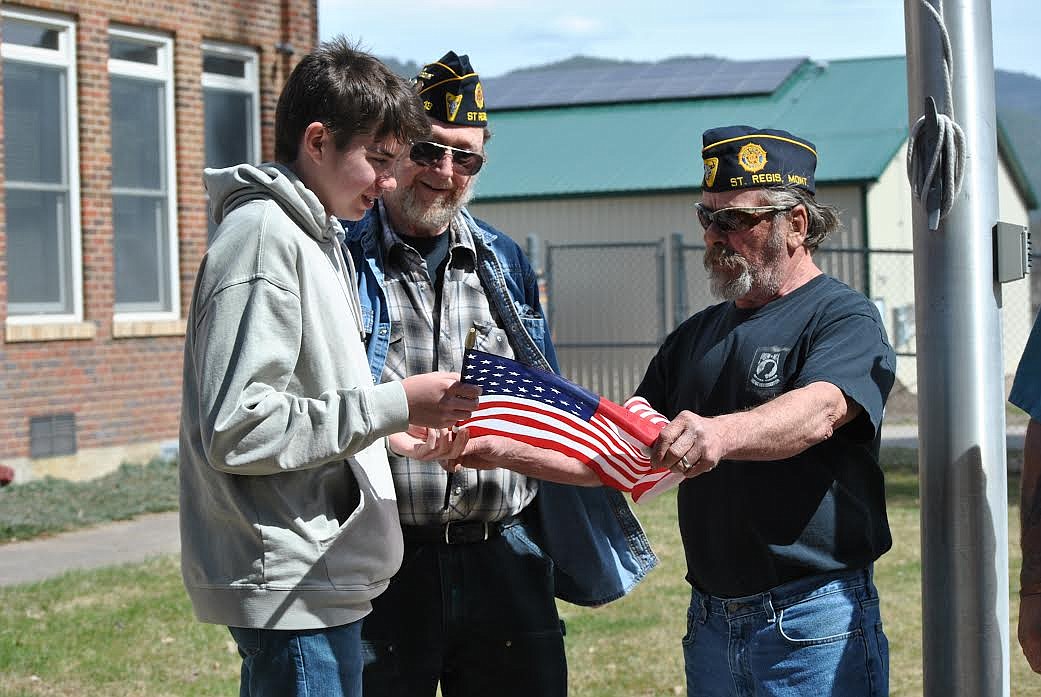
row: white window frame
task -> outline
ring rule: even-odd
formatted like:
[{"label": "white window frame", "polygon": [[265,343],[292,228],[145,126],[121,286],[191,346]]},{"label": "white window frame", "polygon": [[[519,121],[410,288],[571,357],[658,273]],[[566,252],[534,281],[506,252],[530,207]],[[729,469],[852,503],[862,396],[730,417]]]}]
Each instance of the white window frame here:
[{"label": "white window frame", "polygon": [[244,77],[239,78],[202,71],[202,88],[213,89],[249,94],[252,98],[252,111],[250,115],[252,122],[252,148],[255,160],[259,161],[261,157],[259,68],[259,56],[256,50],[248,47],[209,41],[203,41],[202,46],[202,54],[220,55],[244,61],[245,72]]},{"label": "white window frame", "polygon": [[5,7],[0,10],[0,19],[13,19],[43,26],[60,32],[58,50],[40,48],[0,42],[0,57],[5,60],[59,67],[64,69],[66,78],[64,143],[63,147],[65,175],[68,186],[69,263],[72,268],[65,270],[70,275],[69,282],[71,289],[72,313],[11,315],[9,303],[5,323],[11,325],[75,323],[83,321],[83,289],[82,242],[80,210],[78,91],[76,65],[76,26],[74,20],[52,13],[9,9]]},{"label": "white window frame", "polygon": [[[174,43],[171,36],[113,25],[109,29],[108,36],[148,44],[157,48],[157,64],[153,65],[139,62],[108,58],[109,74],[161,82],[164,86],[166,131],[165,136],[165,174],[166,179],[169,274],[167,281],[170,300],[170,309],[166,311],[115,311],[113,320],[119,322],[152,321],[180,319],[180,289],[178,207],[176,169],[176,147],[175,84],[173,66]],[[113,197],[123,190],[113,186],[112,191]]]},{"label": "white window frame", "polygon": [[[256,50],[249,47],[211,41],[204,41],[201,48],[203,56],[212,55],[240,60],[244,63],[244,77],[236,77],[207,72],[203,66],[201,83],[203,90],[216,90],[250,95],[252,108],[250,115],[252,130],[251,147],[252,155],[250,164],[258,164],[262,158],[261,151],[261,141],[259,71],[259,56]],[[215,223],[208,218],[208,242],[212,242],[212,237],[215,233]],[[209,209],[209,198],[207,193],[207,212]],[[203,104],[205,122],[205,94]]]}]

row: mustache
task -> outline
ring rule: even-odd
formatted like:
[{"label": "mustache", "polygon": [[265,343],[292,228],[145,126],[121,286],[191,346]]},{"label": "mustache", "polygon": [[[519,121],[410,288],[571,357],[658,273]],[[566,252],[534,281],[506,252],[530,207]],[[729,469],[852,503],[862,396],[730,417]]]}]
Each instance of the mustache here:
[{"label": "mustache", "polygon": [[710,270],[714,267],[723,267],[729,269],[744,269],[748,267],[748,263],[744,256],[735,250],[722,245],[715,245],[705,251],[704,262],[706,269]]}]

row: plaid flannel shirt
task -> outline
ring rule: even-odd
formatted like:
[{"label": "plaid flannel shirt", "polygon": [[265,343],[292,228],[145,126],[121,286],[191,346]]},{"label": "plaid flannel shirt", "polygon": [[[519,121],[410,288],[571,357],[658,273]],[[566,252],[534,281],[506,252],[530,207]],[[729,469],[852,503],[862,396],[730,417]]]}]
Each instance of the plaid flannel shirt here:
[{"label": "plaid flannel shirt", "polygon": [[[475,269],[476,253],[471,234],[461,215],[457,215],[449,226],[450,246],[440,298],[439,318],[435,283],[429,276],[424,258],[396,234],[380,201],[379,212],[383,232],[382,239],[387,302],[392,325],[390,346],[381,381],[386,382],[436,370],[461,371],[465,337],[472,327],[478,330],[477,348],[498,355],[514,358],[513,350],[489,301]],[[453,476],[448,509],[444,508],[448,475],[437,462],[427,462],[388,453],[398,501],[400,520],[403,525],[434,525],[452,521],[497,521],[518,513],[531,502],[537,492],[537,481],[506,469],[482,470],[464,469]]]}]

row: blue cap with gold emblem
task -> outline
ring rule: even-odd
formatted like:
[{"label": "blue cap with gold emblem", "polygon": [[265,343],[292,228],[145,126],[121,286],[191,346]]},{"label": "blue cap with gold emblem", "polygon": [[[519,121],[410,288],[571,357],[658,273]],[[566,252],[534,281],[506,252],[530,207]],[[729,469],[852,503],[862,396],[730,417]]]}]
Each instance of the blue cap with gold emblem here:
[{"label": "blue cap with gold emblem", "polygon": [[711,129],[704,132],[702,155],[704,163],[703,191],[722,192],[748,188],[777,187],[790,184],[815,194],[814,174],[817,161],[815,145],[784,130],[761,129],[740,125]]},{"label": "blue cap with gold emblem", "polygon": [[460,56],[450,50],[438,61],[424,66],[416,77],[415,82],[425,110],[429,117],[444,123],[480,127],[488,127],[483,88],[478,75],[471,66],[467,55]]}]

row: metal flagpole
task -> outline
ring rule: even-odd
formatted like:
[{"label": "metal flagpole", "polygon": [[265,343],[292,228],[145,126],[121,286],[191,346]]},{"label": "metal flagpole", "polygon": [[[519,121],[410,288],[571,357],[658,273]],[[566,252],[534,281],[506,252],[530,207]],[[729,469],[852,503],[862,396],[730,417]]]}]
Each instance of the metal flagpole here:
[{"label": "metal flagpole", "polygon": [[[916,201],[913,212],[921,505],[924,695],[928,697],[996,697],[1009,695],[1008,547],[1004,393],[1000,286],[995,277],[992,229],[998,220],[996,127],[990,0],[905,0],[905,19],[909,107],[912,126],[928,111],[928,97],[933,99],[940,114],[948,114],[964,128],[964,182],[946,217],[940,218],[943,196],[952,194],[949,181],[936,174],[937,188],[923,195],[924,206]],[[919,154],[927,169],[937,135],[936,119],[928,117]],[[944,67],[943,24],[950,39],[949,100]]]}]

